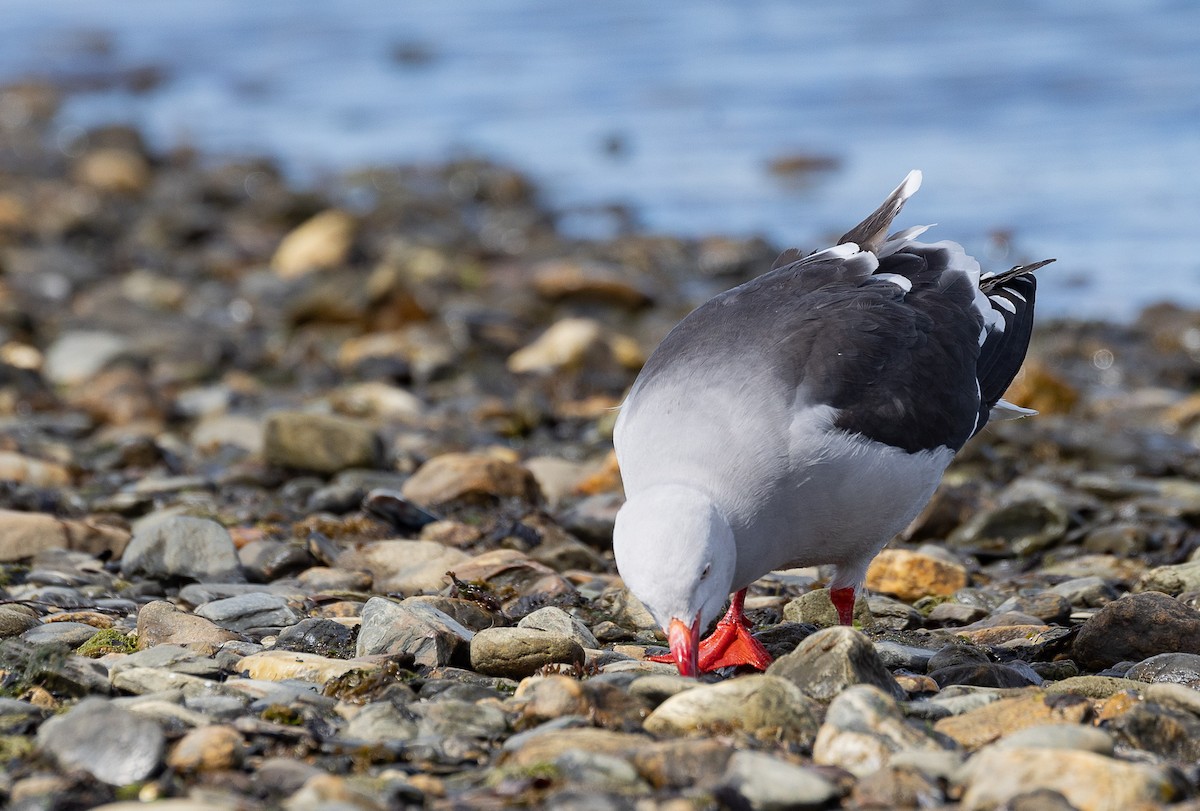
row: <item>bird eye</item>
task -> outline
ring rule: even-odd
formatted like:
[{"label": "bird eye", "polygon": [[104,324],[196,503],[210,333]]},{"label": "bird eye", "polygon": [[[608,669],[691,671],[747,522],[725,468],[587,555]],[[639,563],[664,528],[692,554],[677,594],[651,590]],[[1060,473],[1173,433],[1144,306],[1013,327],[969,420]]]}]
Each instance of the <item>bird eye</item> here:
[{"label": "bird eye", "polygon": [[704,568],[700,576],[701,581],[705,579],[710,575],[712,567],[711,562],[704,567]]}]

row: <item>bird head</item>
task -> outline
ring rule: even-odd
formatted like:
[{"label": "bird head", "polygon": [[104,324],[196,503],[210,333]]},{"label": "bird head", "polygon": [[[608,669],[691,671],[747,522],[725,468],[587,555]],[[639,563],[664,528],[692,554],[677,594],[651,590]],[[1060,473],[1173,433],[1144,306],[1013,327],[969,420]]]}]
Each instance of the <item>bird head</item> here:
[{"label": "bird head", "polygon": [[614,531],[614,551],[617,567],[626,585],[667,633],[672,655],[682,675],[697,675],[700,634],[720,613],[731,590],[736,560],[736,547],[730,526],[709,497],[691,488],[675,485],[650,487],[628,500],[618,513]]}]

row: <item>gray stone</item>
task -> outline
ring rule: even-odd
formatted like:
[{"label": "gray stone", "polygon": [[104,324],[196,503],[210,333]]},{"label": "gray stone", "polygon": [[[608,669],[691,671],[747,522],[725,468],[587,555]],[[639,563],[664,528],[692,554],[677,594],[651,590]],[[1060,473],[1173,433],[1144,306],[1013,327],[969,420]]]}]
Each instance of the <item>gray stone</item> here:
[{"label": "gray stone", "polygon": [[208,679],[160,668],[144,667],[129,667],[112,673],[112,686],[119,690],[137,695],[161,692],[171,690],[180,692],[186,697],[220,694],[229,695],[230,691],[223,684]]},{"label": "gray stone", "polygon": [[1040,748],[1088,751],[1103,755],[1113,755],[1114,743],[1111,735],[1105,730],[1081,724],[1063,723],[1038,725],[1024,728],[1002,737],[993,745],[1004,748]]},{"label": "gray stone", "polygon": [[1154,683],[1164,682],[1178,684],[1194,688],[1200,687],[1200,654],[1190,653],[1162,653],[1148,658],[1136,664],[1126,672],[1125,677],[1132,680]]},{"label": "gray stone", "polygon": [[583,648],[572,638],[545,631],[528,628],[489,628],[476,633],[470,643],[470,659],[472,669],[485,674],[513,678],[521,678],[532,675],[546,664],[575,664],[582,665],[585,660]]},{"label": "gray stone", "polygon": [[66,713],[48,720],[38,731],[37,742],[39,749],[53,756],[63,768],[84,770],[103,783],[120,786],[146,779],[156,771],[162,762],[165,746],[164,736],[158,724],[115,706],[106,699],[89,698],[82,701]]},{"label": "gray stone", "polygon": [[70,653],[60,646],[42,646],[31,644],[19,638],[11,638],[0,641],[0,669],[20,675],[27,682],[43,686],[55,693],[70,696],[103,695],[111,692],[106,669],[96,661]]},{"label": "gray stone", "polygon": [[554,764],[565,779],[573,784],[595,790],[617,792],[650,792],[650,787],[641,777],[633,765],[624,758],[601,752],[593,752],[577,749],[565,751],[554,760]]},{"label": "gray stone", "polygon": [[28,630],[21,635],[21,639],[31,644],[38,645],[62,645],[72,648],[76,648],[88,641],[97,631],[96,627],[84,623],[64,621],[44,623]]},{"label": "gray stone", "polygon": [[211,582],[190,583],[182,587],[179,592],[179,599],[184,603],[194,606],[198,606],[218,600],[250,594],[270,594],[283,597],[294,603],[301,603],[309,596],[298,587],[286,583],[256,584],[241,582],[225,583]]},{"label": "gray stone", "polygon": [[121,559],[121,569],[124,576],[144,575],[153,578],[184,578],[203,581],[242,580],[236,548],[228,531],[214,520],[185,516],[170,516],[137,527]]},{"label": "gray stone", "polygon": [[904,669],[914,672],[923,673],[935,652],[912,645],[906,645],[890,640],[882,640],[874,643],[874,648],[884,666],[889,670]]},{"label": "gray stone", "polygon": [[1118,593],[1115,588],[1102,578],[1098,576],[1089,576],[1070,579],[1053,587],[1049,590],[1064,597],[1073,607],[1086,608],[1099,607],[1118,598]]},{"label": "gray stone", "polygon": [[421,702],[413,706],[420,716],[418,727],[419,735],[439,737],[459,736],[487,740],[498,740],[508,731],[508,721],[503,711],[493,704],[448,699],[429,702]]},{"label": "gray stone", "polygon": [[829,701],[853,684],[872,684],[898,699],[906,698],[906,694],[887,670],[871,643],[864,635],[845,626],[834,626],[820,631],[806,638],[794,652],[778,659],[768,668],[767,673],[788,679],[808,695],[821,701]]},{"label": "gray stone", "polygon": [[837,786],[818,772],[779,759],[765,753],[750,751],[737,751],[730,759],[718,790],[718,797],[730,792],[755,811],[804,811],[825,808],[828,803],[840,794]]},{"label": "gray stone", "polygon": [[392,701],[379,701],[361,707],[348,723],[341,734],[347,738],[373,743],[383,743],[391,741],[407,741],[416,737],[418,729],[416,717],[407,707],[396,707]]},{"label": "gray stone", "polygon": [[848,687],[830,703],[825,719],[817,735],[813,748],[813,760],[818,764],[838,766],[860,777],[876,771],[888,763],[893,754],[913,750],[938,750],[944,748],[935,740],[906,722],[897,703],[888,695],[873,686],[862,684]]},{"label": "gray stone", "polygon": [[253,593],[206,603],[196,609],[195,614],[229,630],[247,632],[252,630],[288,627],[300,621],[301,615],[290,607],[287,600],[281,596],[263,593]]},{"label": "gray stone", "polygon": [[45,715],[46,711],[25,701],[6,697],[0,697],[0,734],[11,734],[23,732]]},{"label": "gray stone", "polygon": [[215,659],[180,645],[170,644],[162,644],[129,654],[108,663],[110,675],[132,667],[160,668],[183,674],[214,679],[221,675],[221,668]]},{"label": "gray stone", "polygon": [[77,330],[63,333],[47,348],[42,373],[46,379],[57,385],[75,385],[86,381],[129,348],[129,341],[123,336],[110,332]]},{"label": "gray stone", "polygon": [[560,608],[552,606],[546,606],[525,616],[517,623],[518,627],[546,631],[573,639],[586,649],[595,649],[601,647],[599,642],[583,622]]},{"label": "gray stone", "polygon": [[410,599],[398,603],[381,597],[370,598],[363,608],[361,616],[362,621],[356,645],[357,655],[410,653],[417,663],[434,667],[450,664],[465,653],[474,634],[449,616],[426,603]]}]

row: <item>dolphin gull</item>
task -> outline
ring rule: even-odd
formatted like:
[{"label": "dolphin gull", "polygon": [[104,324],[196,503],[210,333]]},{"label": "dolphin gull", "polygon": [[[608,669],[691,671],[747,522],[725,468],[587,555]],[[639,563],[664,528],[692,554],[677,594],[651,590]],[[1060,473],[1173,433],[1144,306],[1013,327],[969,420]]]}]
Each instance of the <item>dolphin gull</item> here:
[{"label": "dolphin gull", "polygon": [[[770,571],[786,567],[833,564],[830,594],[841,623],[848,625],[870,561],[927,504],[953,455],[991,419],[1034,414],[1001,399],[1023,361],[1031,335],[1036,285],[1032,272],[1047,261],[986,275],[956,242],[916,242],[926,226],[884,237],[905,202],[920,187],[921,173],[913,170],[876,211],[829,248],[804,256],[794,249],[782,253],[770,272],[710,299],[676,326],[648,359],[621,408],[614,439],[627,497],[615,521],[614,548],[619,574],[668,634],[671,656],[684,676],[738,664],[764,669],[772,658],[750,632],[743,607],[747,586]],[[734,592],[728,612],[703,644],[699,634],[719,613]]]}]

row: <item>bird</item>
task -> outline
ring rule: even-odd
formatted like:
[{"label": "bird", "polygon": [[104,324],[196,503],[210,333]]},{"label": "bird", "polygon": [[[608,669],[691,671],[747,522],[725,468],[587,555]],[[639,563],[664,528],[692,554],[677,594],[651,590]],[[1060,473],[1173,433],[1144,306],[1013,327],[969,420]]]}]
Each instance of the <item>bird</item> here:
[{"label": "bird", "polygon": [[[753,635],[743,607],[748,585],[775,569],[831,564],[830,595],[841,624],[849,625],[872,558],[928,503],[955,453],[991,420],[1036,414],[1002,399],[1024,360],[1032,333],[1037,269],[1053,259],[986,274],[957,242],[918,242],[930,225],[886,235],[905,203],[920,187],[922,174],[914,169],[874,212],[828,248],[805,255],[793,248],[783,252],[768,272],[711,298],[679,322],[650,355],[622,403],[614,430],[614,445],[627,499],[616,515],[612,548],[620,577],[665,632],[671,652],[657,660],[674,662],[686,677],[735,665],[766,669],[772,657]],[[709,638],[699,639],[729,601],[729,607]]]}]

